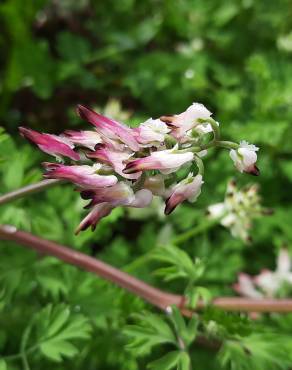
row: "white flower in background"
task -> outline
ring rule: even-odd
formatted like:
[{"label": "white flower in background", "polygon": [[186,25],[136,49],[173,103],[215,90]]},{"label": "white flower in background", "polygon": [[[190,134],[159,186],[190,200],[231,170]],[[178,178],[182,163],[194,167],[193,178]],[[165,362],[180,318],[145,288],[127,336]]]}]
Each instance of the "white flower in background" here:
[{"label": "white flower in background", "polygon": [[290,284],[292,287],[292,280],[291,261],[290,257],[288,253],[287,249],[281,249],[278,256],[277,261],[276,270],[273,272],[269,270],[263,270],[255,279],[256,285],[268,296],[274,296],[284,284]]},{"label": "white flower in background", "polygon": [[283,287],[289,285],[292,289],[292,282],[291,259],[287,250],[283,248],[279,252],[278,258],[277,259],[276,270],[272,271],[267,269],[262,270],[260,274],[256,276],[252,277],[248,274],[240,273],[238,276],[238,282],[233,285],[234,290],[241,295],[247,297],[252,298],[275,297],[279,296],[279,292]]},{"label": "white flower in background", "polygon": [[260,149],[258,147],[245,141],[241,141],[238,149],[231,149],[230,152],[230,156],[234,163],[237,169],[241,172],[245,172],[256,176],[259,175],[259,171],[255,164],[257,160],[257,156],[256,152]]},{"label": "white flower in background", "polygon": [[238,282],[233,285],[233,289],[239,294],[246,297],[251,298],[263,298],[263,294],[256,289],[253,278],[249,275],[244,273],[240,273],[238,276]]},{"label": "white flower in background", "polygon": [[209,217],[214,219],[216,218],[220,219],[220,224],[230,230],[232,236],[239,238],[247,242],[249,242],[251,238],[249,232],[252,226],[252,220],[260,215],[269,213],[260,205],[260,198],[258,194],[258,186],[254,184],[246,187],[242,189],[238,189],[234,180],[233,180],[228,183],[224,202],[214,204],[208,207],[208,211]]}]

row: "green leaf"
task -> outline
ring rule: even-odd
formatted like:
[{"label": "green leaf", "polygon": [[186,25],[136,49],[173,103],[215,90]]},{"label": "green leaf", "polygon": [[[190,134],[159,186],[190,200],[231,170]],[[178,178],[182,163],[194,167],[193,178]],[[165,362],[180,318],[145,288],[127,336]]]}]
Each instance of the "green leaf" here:
[{"label": "green leaf", "polygon": [[187,347],[195,340],[197,333],[198,317],[194,316],[190,319],[188,323],[186,323],[186,320],[182,315],[180,311],[177,306],[173,305],[174,306],[171,306],[172,311],[169,317],[173,324],[178,337],[183,341],[183,345]]},{"label": "green leaf", "polygon": [[127,348],[138,356],[147,353],[149,353],[154,346],[159,345],[163,343],[170,343],[176,346],[176,337],[172,329],[167,322],[162,319],[159,315],[153,314],[149,312],[145,312],[144,314],[138,314],[134,315],[134,318],[139,321],[137,325],[129,325],[124,329],[124,333],[131,338],[131,341]]},{"label": "green leaf", "polygon": [[223,346],[220,351],[219,356],[219,360],[223,366],[230,366],[239,370],[256,370],[285,369],[290,367],[292,359],[292,342],[290,336],[268,333],[254,333],[246,337],[238,337],[233,340],[229,340],[225,341]]},{"label": "green leaf", "polygon": [[24,172],[24,168],[23,155],[20,153],[16,153],[7,164],[7,167],[4,179],[4,183],[9,190],[15,189],[21,186],[23,178]]},{"label": "green leaf", "polygon": [[0,359],[0,370],[7,370],[7,366],[5,361],[2,359]]},{"label": "green leaf", "polygon": [[190,358],[187,352],[182,351],[180,354],[179,362],[178,366],[178,370],[190,370],[190,366],[191,362],[190,363]]},{"label": "green leaf", "polygon": [[150,369],[157,370],[169,370],[174,368],[179,362],[181,357],[180,356],[180,351],[174,351],[170,352],[161,358],[150,363],[149,363],[147,367]]},{"label": "green leaf", "polygon": [[47,357],[57,362],[61,362],[62,360],[62,356],[67,357],[72,357],[76,355],[79,351],[78,350],[75,346],[68,342],[65,341],[51,340],[48,341],[40,345],[40,349],[43,354]]},{"label": "green leaf", "polygon": [[91,328],[86,318],[80,314],[71,314],[68,306],[61,304],[55,306],[49,305],[40,312],[37,319],[40,347],[41,352],[47,357],[58,362],[62,361],[62,357],[72,357],[79,352],[75,345],[71,343],[73,340],[80,339],[88,339],[90,336]]},{"label": "green leaf", "polygon": [[175,246],[171,245],[161,246],[156,248],[152,251],[151,255],[152,259],[171,265],[166,267],[160,268],[155,271],[156,275],[163,276],[165,281],[169,281],[180,278],[184,278],[188,280],[194,281],[200,278],[204,271],[205,267],[201,260],[197,259],[193,261],[186,252]]}]

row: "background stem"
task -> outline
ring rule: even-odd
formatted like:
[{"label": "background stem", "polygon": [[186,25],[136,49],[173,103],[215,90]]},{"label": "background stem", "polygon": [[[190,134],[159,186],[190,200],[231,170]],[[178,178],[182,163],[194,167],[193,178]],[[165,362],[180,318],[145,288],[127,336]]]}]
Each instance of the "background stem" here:
[{"label": "background stem", "polygon": [[[184,315],[189,316],[193,314],[185,305],[185,297],[162,291],[145,283],[138,279],[95,258],[86,255],[80,252],[33,235],[27,232],[17,230],[14,226],[2,225],[0,228],[0,239],[13,241],[19,244],[57,258],[71,264],[93,273],[107,280],[112,282],[144,299],[148,302],[161,309],[165,310],[168,306],[177,305],[181,310]],[[265,312],[292,312],[292,299],[255,299],[236,297],[221,297],[213,299],[212,304],[227,311]],[[197,309],[204,308],[204,303],[200,302]]]},{"label": "background stem", "polygon": [[43,190],[61,183],[65,181],[57,179],[46,179],[48,180],[43,180],[37,183],[26,186],[11,192],[5,194],[1,196],[0,197],[0,205],[2,205],[15,200],[23,197],[27,195],[33,194]]},{"label": "background stem", "polygon": [[178,244],[182,244],[183,243],[192,237],[215,226],[218,224],[221,219],[222,218],[215,218],[217,219],[208,220],[208,221],[198,225],[195,227],[185,232],[174,238],[173,238],[171,242],[176,245]]}]

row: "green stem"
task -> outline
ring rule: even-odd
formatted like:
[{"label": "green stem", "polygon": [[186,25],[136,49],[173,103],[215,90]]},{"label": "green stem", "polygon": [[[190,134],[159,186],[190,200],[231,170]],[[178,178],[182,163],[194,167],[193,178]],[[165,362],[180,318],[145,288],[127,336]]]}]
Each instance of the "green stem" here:
[{"label": "green stem", "polygon": [[204,123],[209,123],[211,126],[213,131],[214,139],[211,141],[216,142],[220,140],[220,131],[219,127],[217,123],[214,119],[210,118],[208,119],[202,119],[198,121]]},{"label": "green stem", "polygon": [[47,180],[43,180],[37,183],[26,186],[11,192],[5,194],[1,196],[0,197],[0,205],[2,205],[10,202],[28,195],[36,193],[61,183],[63,182],[63,180],[53,179],[49,179]]},{"label": "green stem", "polygon": [[216,146],[217,146],[229,149],[237,149],[239,148],[239,144],[235,143],[236,142],[226,141],[218,141],[216,142]]},{"label": "green stem", "polygon": [[[15,354],[11,355],[3,356],[0,358],[2,360],[8,361],[21,360],[23,357],[23,352],[22,352]],[[25,351],[26,356],[31,353],[35,351],[38,347],[38,345],[36,345],[29,348]]]},{"label": "green stem", "polygon": [[140,256],[137,258],[132,262],[125,266],[123,270],[129,273],[136,270],[136,269],[142,265],[143,265],[147,262],[148,262],[152,259],[151,256],[151,252],[149,252],[145,254]]},{"label": "green stem", "polygon": [[200,224],[193,228],[187,231],[176,237],[172,240],[172,243],[176,244],[180,244],[183,243],[192,237],[217,225],[221,219],[222,218],[218,218],[210,220],[208,222]]},{"label": "green stem", "polygon": [[0,358],[2,361],[2,359],[6,361],[11,361],[21,359],[21,355],[22,356],[19,352],[18,354],[3,356]]},{"label": "green stem", "polygon": [[24,352],[20,355],[22,355],[21,357],[24,370],[30,370],[30,367],[28,362],[27,357],[25,352]]},{"label": "green stem", "polygon": [[204,165],[202,159],[198,156],[196,155],[195,154],[194,159],[198,168],[198,173],[203,176],[204,176]]}]

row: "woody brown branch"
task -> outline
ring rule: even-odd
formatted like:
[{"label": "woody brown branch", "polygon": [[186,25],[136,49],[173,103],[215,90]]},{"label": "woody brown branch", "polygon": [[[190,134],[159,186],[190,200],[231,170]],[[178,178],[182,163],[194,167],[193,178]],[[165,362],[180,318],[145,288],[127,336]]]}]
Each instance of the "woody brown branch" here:
[{"label": "woody brown branch", "polygon": [[[53,256],[65,262],[97,275],[144,299],[144,300],[161,309],[164,310],[171,305],[177,305],[181,310],[183,314],[187,316],[191,315],[191,311],[186,306],[186,299],[182,296],[169,293],[158,289],[120,270],[97,259],[75,250],[45,239],[36,236],[27,232],[18,230],[13,226],[3,224],[0,228],[0,239],[4,240],[8,240],[50,256]],[[213,300],[212,304],[217,307],[229,311],[262,312],[292,312],[292,299],[268,299],[264,298],[258,299],[254,299],[235,297],[218,297]],[[198,309],[202,309],[204,305],[201,301],[198,306]]]}]

